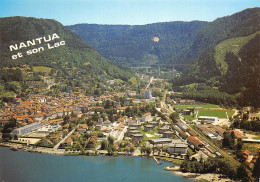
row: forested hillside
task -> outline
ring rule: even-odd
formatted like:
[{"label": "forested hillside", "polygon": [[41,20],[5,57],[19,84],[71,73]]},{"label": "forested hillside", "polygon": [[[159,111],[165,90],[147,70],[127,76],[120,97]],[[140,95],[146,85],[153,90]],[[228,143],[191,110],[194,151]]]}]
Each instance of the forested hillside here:
[{"label": "forested hillside", "polygon": [[222,41],[228,39],[236,37],[242,37],[247,36],[254,33],[260,29],[260,8],[253,8],[251,9],[247,9],[243,11],[237,13],[230,16],[219,18],[207,24],[199,30],[198,34],[197,34],[192,46],[191,51],[191,53],[197,54],[197,55],[211,47],[215,46],[217,43]]},{"label": "forested hillside", "polygon": [[[53,67],[62,70],[69,69],[73,69],[74,71],[78,71],[85,75],[90,75],[94,77],[100,76],[102,74],[108,75],[110,77],[120,78],[126,80],[130,78],[131,74],[127,71],[125,69],[119,68],[113,63],[104,58],[88,45],[76,34],[72,32],[57,21],[48,19],[41,19],[21,17],[0,18],[0,36],[1,40],[0,49],[0,66],[1,68],[9,66],[17,66],[26,64],[31,65],[39,65]],[[21,53],[23,57],[12,57],[13,55]],[[17,50],[10,48],[10,45],[17,46]],[[36,42],[34,46],[26,41]],[[51,37],[51,41],[47,41],[44,41],[44,37],[47,40]],[[57,37],[52,40],[53,35]]]},{"label": "forested hillside", "polygon": [[[251,105],[256,107],[260,106],[260,54],[259,56],[260,48],[260,8],[254,8],[252,9],[248,9],[230,16],[218,19],[208,24],[199,32],[193,47],[196,47],[197,52],[201,52],[198,57],[183,74],[181,78],[174,81],[175,85],[187,85],[193,83],[200,83],[200,88],[186,89],[186,96],[202,100],[211,100],[214,102],[219,103],[221,99],[226,93],[230,94],[230,99],[222,100],[222,104]],[[199,91],[202,94],[202,90],[208,94],[199,95]]]},{"label": "forested hillside", "polygon": [[92,46],[105,57],[120,62],[145,64],[162,63],[190,63],[192,56],[187,54],[192,46],[198,31],[208,22],[196,21],[190,22],[172,22],[158,23],[143,25],[136,25],[132,26],[128,25],[108,25],[86,24],[80,24],[68,26],[69,29],[78,34],[88,43]]}]

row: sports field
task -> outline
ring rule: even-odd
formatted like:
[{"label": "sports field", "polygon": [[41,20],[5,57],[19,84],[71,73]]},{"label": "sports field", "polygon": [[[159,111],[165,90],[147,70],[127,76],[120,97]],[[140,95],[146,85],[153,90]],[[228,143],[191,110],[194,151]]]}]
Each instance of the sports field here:
[{"label": "sports field", "polygon": [[222,118],[227,118],[226,113],[226,111],[216,110],[199,110],[198,116],[212,116]]},{"label": "sports field", "polygon": [[33,71],[36,72],[45,72],[50,73],[52,69],[53,68],[42,66],[33,66]]}]

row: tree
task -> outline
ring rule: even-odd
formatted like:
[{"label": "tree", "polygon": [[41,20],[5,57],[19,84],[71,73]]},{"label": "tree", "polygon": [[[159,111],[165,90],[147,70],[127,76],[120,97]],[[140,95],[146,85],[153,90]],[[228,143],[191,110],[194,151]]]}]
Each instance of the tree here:
[{"label": "tree", "polygon": [[109,135],[108,138],[109,145],[113,145],[114,143],[114,137]]},{"label": "tree", "polygon": [[260,172],[259,174],[260,168],[260,153],[258,153],[258,157],[255,164],[252,173],[253,171],[252,175],[254,178],[259,179],[260,179]]},{"label": "tree", "polygon": [[240,151],[243,147],[243,142],[241,138],[239,138],[237,139],[237,143],[236,147],[237,151]]},{"label": "tree", "polygon": [[113,155],[114,151],[116,150],[114,145],[110,145],[109,143],[107,150],[109,155]]},{"label": "tree", "polygon": [[227,132],[225,131],[223,135],[224,135],[224,137],[222,141],[222,147],[230,147],[228,148],[233,149],[234,145],[234,140],[235,142],[234,137],[234,132]]},{"label": "tree", "polygon": [[246,166],[245,168],[244,164],[241,164],[237,169],[237,178],[243,181],[244,182],[245,182],[249,181],[249,177],[247,171],[246,170]]},{"label": "tree", "polygon": [[109,155],[113,155],[113,154],[116,149],[114,145],[114,137],[110,136],[109,135],[107,141],[108,139],[108,143],[107,150]]},{"label": "tree", "polygon": [[89,140],[85,141],[82,137],[79,142],[79,146],[81,151],[81,154],[84,155],[85,154],[85,150],[88,144]]},{"label": "tree", "polygon": [[108,146],[108,140],[107,139],[103,139],[101,142],[101,149],[103,150],[107,150]]},{"label": "tree", "polygon": [[126,145],[125,150],[128,154],[130,152],[130,148],[131,147],[127,146]]},{"label": "tree", "polygon": [[69,121],[70,117],[71,116],[67,115],[63,117],[64,122],[63,123],[65,124]]},{"label": "tree", "polygon": [[130,151],[132,154],[135,150],[135,149],[134,145],[131,145],[130,147]]},{"label": "tree", "polygon": [[176,112],[174,112],[170,114],[170,119],[175,123],[179,117],[179,114]]},{"label": "tree", "polygon": [[146,147],[146,152],[149,156],[150,155],[152,150],[151,147],[147,146],[149,147]]},{"label": "tree", "polygon": [[147,146],[143,145],[141,147],[141,155],[146,152],[146,147]]}]

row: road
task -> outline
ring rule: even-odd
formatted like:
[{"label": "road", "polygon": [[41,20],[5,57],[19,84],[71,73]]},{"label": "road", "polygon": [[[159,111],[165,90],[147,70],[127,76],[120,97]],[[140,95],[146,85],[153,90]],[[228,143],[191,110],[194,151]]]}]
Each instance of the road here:
[{"label": "road", "polygon": [[72,134],[75,130],[74,128],[68,135],[61,140],[58,144],[54,146],[53,150],[57,150],[61,143],[63,143],[68,137],[72,135]]},{"label": "road", "polygon": [[145,89],[146,91],[148,89],[150,85],[153,80],[154,77],[150,77],[152,78],[150,79],[148,84],[147,85]]},{"label": "road", "polygon": [[119,141],[123,140],[124,136],[124,135],[126,132],[128,127],[126,125],[124,128],[120,133],[116,141],[116,142]]},{"label": "road", "polygon": [[170,107],[168,108],[165,101],[166,100],[166,96],[168,92],[167,89],[164,94],[163,98],[161,102],[161,108],[165,108],[165,109],[167,112],[168,117],[172,112],[174,112],[172,108]]}]

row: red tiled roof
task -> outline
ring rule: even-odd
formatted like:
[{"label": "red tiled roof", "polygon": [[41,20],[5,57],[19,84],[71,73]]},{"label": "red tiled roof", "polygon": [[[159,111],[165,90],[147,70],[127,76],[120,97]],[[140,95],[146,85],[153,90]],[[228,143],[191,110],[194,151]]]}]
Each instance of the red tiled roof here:
[{"label": "red tiled roof", "polygon": [[151,115],[151,113],[146,113],[142,116],[146,116]]}]

